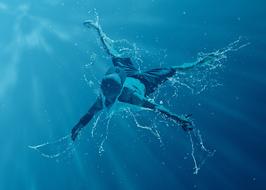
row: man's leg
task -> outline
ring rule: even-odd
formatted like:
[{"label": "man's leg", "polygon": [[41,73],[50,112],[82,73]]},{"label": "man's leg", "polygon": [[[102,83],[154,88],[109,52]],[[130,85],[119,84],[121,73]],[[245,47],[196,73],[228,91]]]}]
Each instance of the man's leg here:
[{"label": "man's leg", "polygon": [[201,64],[208,64],[212,63],[219,58],[220,55],[214,53],[211,53],[207,54],[203,57],[197,59],[197,60],[193,62],[183,63],[182,65],[176,66],[171,67],[176,71],[184,71],[192,69],[196,66],[200,65]]},{"label": "man's leg", "polygon": [[112,47],[113,45],[113,40],[108,37],[103,31],[100,25],[99,24],[99,19],[98,16],[96,21],[88,20],[84,21],[84,26],[95,29],[100,38],[101,43],[102,41],[103,48],[107,53],[109,55],[112,57],[120,57],[120,54]]}]

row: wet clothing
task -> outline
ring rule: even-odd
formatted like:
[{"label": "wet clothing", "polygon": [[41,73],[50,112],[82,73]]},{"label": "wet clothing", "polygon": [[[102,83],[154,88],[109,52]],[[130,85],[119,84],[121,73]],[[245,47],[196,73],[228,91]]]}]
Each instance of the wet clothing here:
[{"label": "wet clothing", "polygon": [[149,95],[155,91],[158,87],[161,84],[174,75],[175,75],[176,71],[175,69],[171,68],[159,68],[148,70],[149,71],[140,72],[135,68],[130,58],[118,58],[116,57],[112,59],[114,67],[125,72],[126,76],[127,77],[131,77],[140,80],[145,86],[145,96]]}]

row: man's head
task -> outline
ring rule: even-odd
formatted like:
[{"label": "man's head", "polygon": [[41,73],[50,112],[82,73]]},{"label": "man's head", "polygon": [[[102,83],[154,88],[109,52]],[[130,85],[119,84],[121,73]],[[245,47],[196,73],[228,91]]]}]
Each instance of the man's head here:
[{"label": "man's head", "polygon": [[106,75],[102,80],[101,84],[101,88],[102,92],[106,99],[111,100],[115,99],[120,93],[123,85],[120,77],[119,74],[115,73],[111,73],[113,74]]}]

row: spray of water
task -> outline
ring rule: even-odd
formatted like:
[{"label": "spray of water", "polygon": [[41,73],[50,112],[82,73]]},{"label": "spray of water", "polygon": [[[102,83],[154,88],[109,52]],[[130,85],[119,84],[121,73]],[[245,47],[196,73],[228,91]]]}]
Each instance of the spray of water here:
[{"label": "spray of water", "polygon": [[[29,148],[34,150],[40,153],[41,155],[42,156],[46,158],[52,159],[61,157],[61,156],[69,154],[74,151],[75,147],[73,142],[71,139],[71,135],[66,135],[54,141],[52,141],[44,143],[38,145],[28,146]],[[52,149],[52,153],[50,149],[49,151],[49,146]],[[55,147],[59,147],[58,149]],[[55,152],[54,154],[53,152],[54,150]]]},{"label": "spray of water", "polygon": [[155,128],[157,127],[156,125],[148,126],[144,126],[140,124],[135,115],[130,109],[131,108],[127,108],[125,111],[131,116],[132,116],[133,119],[135,123],[136,127],[147,130],[153,135],[157,138],[161,145],[163,145],[163,144],[159,131]]},{"label": "spray of water", "polygon": [[114,115],[114,112],[111,112],[111,113],[107,115],[106,120],[107,118],[107,123],[104,137],[101,142],[100,145],[99,149],[99,153],[101,156],[104,151],[104,144],[108,138],[109,134],[110,122]]},{"label": "spray of water", "polygon": [[[209,59],[205,64],[200,64],[191,71],[187,72],[178,72],[175,76],[170,79],[168,84],[164,84],[151,98],[155,101],[164,88],[173,88],[174,92],[173,97],[177,97],[181,88],[188,89],[191,93],[196,95],[201,93],[211,87],[215,87],[221,85],[216,79],[215,75],[220,71],[218,70],[224,67],[224,61],[227,57],[227,54],[238,50],[250,44],[248,43],[243,43],[242,37],[225,47],[209,53],[204,53],[202,52],[198,53],[197,61]],[[92,125],[91,136],[93,138],[99,122],[106,122],[105,127],[105,134],[102,134],[102,139],[99,146],[99,154],[102,155],[104,151],[104,145],[108,139],[111,121],[115,114],[121,115],[123,113],[130,115],[137,127],[148,131],[157,138],[162,146],[163,142],[156,125],[148,126],[141,125],[134,113],[125,105],[122,109],[113,111],[108,110],[99,114],[95,119]],[[199,171],[208,158],[214,156],[215,150],[209,150],[205,147],[200,130],[194,128],[193,132],[188,132],[189,140],[191,144],[191,155],[194,165],[194,174],[198,174]],[[43,156],[50,159],[57,158],[66,154],[74,151],[75,147],[69,135],[67,135],[55,141],[49,142],[34,146],[29,146],[29,148],[36,150]],[[110,39],[105,33],[101,34],[111,47],[112,51],[114,51],[122,57],[131,57],[134,62],[136,63],[138,68],[140,69],[143,62],[140,53],[140,49],[130,43],[126,40],[117,40],[117,41]],[[94,75],[90,75],[90,81],[84,73],[84,80],[90,88],[94,84],[101,83]],[[84,68],[91,69],[95,61],[96,54],[92,53],[88,64],[86,64]],[[58,145],[60,147],[57,153],[48,153],[44,151],[48,146],[53,147]],[[95,17],[95,24],[97,27],[101,27],[99,23],[99,17],[96,11],[94,11]],[[169,124],[163,116],[157,122],[169,126]],[[165,103],[170,104],[170,100],[165,100]],[[203,155],[202,158],[198,158],[198,154]],[[145,108],[140,110],[145,111]],[[102,118],[104,114],[106,116]]]},{"label": "spray of water", "polygon": [[[194,174],[198,174],[198,173],[200,169],[204,164],[208,158],[213,156],[216,151],[217,150],[210,150],[206,148],[205,147],[200,131],[201,130],[196,129],[191,132],[188,133],[191,145],[191,155],[194,165]],[[196,155],[197,153],[203,155],[203,158],[199,159],[198,160]]]}]

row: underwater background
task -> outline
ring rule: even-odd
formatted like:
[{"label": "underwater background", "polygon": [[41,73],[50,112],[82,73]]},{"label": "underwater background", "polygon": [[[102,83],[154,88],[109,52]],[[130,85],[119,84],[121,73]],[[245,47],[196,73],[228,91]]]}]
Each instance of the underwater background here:
[{"label": "underwater background", "polygon": [[[222,189],[265,189],[266,149],[265,111],[266,101],[266,21],[265,1],[259,0],[86,0],[68,1],[55,0],[29,1],[13,0],[5,1],[1,0],[0,5],[0,170],[0,190],[51,190],[55,189],[72,190],[98,190],[113,189],[117,190],[156,189]],[[157,123],[163,145],[147,130],[137,128],[134,120],[125,114],[115,115],[110,123],[108,138],[104,145],[104,154],[98,154],[99,145],[104,124],[99,125],[98,135],[95,139],[90,137],[91,123],[84,130],[74,150],[57,158],[46,158],[27,146],[53,141],[70,133],[71,129],[92,104],[97,96],[99,86],[98,82],[112,62],[100,47],[95,33],[82,26],[84,19],[95,19],[94,8],[99,15],[101,27],[111,39],[126,39],[139,48],[142,55],[142,68],[152,68],[176,65],[195,60],[199,52],[210,52],[225,46],[242,36],[249,45],[235,52],[231,52],[223,63],[225,68],[214,75],[221,85],[214,88],[208,88],[200,93],[191,93],[187,88],[180,88],[173,98],[174,89],[169,84],[161,89],[156,101],[169,102],[164,106],[179,114],[192,114],[196,127],[200,130],[205,146],[211,150],[215,150],[215,154],[207,160],[196,175],[192,173],[194,165],[191,155],[191,145],[188,135],[179,128]],[[146,112],[137,116],[144,126],[154,122],[155,114]],[[51,151],[57,148],[52,146]]]}]

